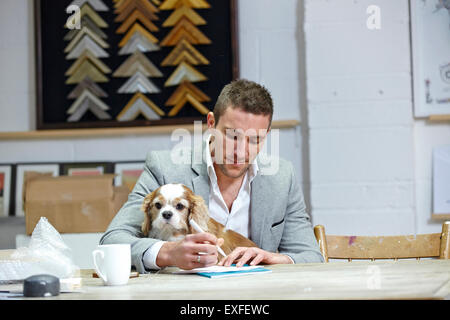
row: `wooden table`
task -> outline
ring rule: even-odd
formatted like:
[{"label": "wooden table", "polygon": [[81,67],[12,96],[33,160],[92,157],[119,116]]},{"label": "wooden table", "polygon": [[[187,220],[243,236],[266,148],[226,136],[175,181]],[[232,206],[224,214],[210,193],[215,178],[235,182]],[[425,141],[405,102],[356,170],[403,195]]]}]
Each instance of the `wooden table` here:
[{"label": "wooden table", "polygon": [[66,293],[46,299],[77,299],[84,300],[107,299],[105,300],[124,299],[141,300],[145,299],[168,300],[174,299],[189,300],[231,300],[314,299],[450,299],[450,260],[400,260],[398,261],[361,261],[314,264],[280,265],[266,266],[274,272],[247,276],[211,279],[195,275],[175,275],[170,273],[175,268],[168,268],[157,273],[141,275],[137,278],[131,278],[126,286],[104,286],[99,278],[92,278],[92,270],[82,270],[82,293]]}]

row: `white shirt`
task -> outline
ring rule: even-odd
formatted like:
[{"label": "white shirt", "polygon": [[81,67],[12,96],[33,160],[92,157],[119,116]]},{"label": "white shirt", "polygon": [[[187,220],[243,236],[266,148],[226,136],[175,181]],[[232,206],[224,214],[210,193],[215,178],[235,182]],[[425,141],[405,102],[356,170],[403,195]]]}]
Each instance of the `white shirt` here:
[{"label": "white shirt", "polygon": [[[210,187],[209,200],[209,209],[210,217],[225,226],[226,229],[230,229],[248,238],[250,231],[250,208],[251,182],[257,174],[259,170],[256,158],[250,165],[245,175],[237,197],[233,202],[232,207],[230,212],[223,198],[218,185],[217,178],[213,164],[209,144],[211,136],[209,136],[207,140],[205,151],[205,156]],[[149,250],[148,248],[143,257],[144,266],[148,269],[161,269],[156,263],[156,258],[164,241],[156,242]]]},{"label": "white shirt", "polygon": [[233,202],[230,212],[223,198],[218,185],[217,178],[213,164],[208,142],[206,149],[206,154],[205,156],[210,185],[209,202],[209,209],[210,217],[226,227],[226,229],[230,229],[248,238],[250,233],[250,207],[251,183],[259,170],[256,160],[250,165],[243,179],[240,189],[236,198]]}]

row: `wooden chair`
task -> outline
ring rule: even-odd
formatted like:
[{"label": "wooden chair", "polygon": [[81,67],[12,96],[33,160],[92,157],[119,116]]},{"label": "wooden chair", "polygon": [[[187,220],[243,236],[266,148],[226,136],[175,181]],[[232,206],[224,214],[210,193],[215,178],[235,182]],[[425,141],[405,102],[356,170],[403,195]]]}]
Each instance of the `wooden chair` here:
[{"label": "wooden chair", "polygon": [[429,258],[450,259],[450,220],[443,224],[441,233],[400,236],[348,236],[326,235],[324,226],[318,224],[314,228],[314,232],[322,254],[326,262],[330,259],[348,259],[349,262],[355,259],[375,260],[376,259],[402,259],[415,258],[419,260],[421,258]]}]

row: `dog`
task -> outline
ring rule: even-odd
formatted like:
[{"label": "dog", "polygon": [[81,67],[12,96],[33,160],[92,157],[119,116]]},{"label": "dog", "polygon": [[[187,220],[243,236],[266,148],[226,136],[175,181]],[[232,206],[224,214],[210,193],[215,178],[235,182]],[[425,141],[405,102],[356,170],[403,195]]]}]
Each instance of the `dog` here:
[{"label": "dog", "polygon": [[143,202],[141,209],[144,213],[145,217],[141,228],[143,235],[152,238],[168,241],[175,241],[182,240],[187,234],[196,233],[195,229],[189,223],[191,218],[200,226],[203,231],[213,234],[218,238],[223,238],[224,242],[221,247],[227,256],[237,247],[258,247],[255,243],[242,235],[232,230],[227,229],[209,216],[209,211],[203,198],[193,193],[193,191],[184,185],[180,184],[167,184],[160,187],[146,196]]}]

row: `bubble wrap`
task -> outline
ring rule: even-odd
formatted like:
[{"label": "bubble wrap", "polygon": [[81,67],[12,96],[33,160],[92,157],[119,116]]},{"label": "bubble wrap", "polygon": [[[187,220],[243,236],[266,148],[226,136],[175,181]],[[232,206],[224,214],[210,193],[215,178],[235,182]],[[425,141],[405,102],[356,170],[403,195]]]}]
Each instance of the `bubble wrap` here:
[{"label": "bubble wrap", "polygon": [[18,280],[22,280],[32,275],[41,274],[50,274],[60,278],[67,278],[75,276],[79,269],[74,263],[72,257],[71,250],[64,242],[61,236],[58,232],[48,221],[46,217],[41,217],[32,233],[30,242],[28,247],[21,247],[14,251],[9,260],[0,261],[0,281]]}]

